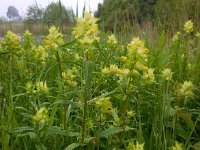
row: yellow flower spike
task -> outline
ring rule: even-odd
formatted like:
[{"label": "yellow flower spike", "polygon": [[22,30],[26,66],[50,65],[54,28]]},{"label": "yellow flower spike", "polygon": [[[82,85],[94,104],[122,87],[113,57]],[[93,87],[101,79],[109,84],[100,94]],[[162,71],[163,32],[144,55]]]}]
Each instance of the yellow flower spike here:
[{"label": "yellow flower spike", "polygon": [[115,72],[118,74],[123,75],[124,74],[124,70],[120,69],[119,69]]},{"label": "yellow flower spike", "polygon": [[172,79],[172,76],[173,72],[172,74],[171,69],[167,68],[163,70],[162,73],[163,78],[168,81]]},{"label": "yellow flower spike", "polygon": [[148,68],[149,69],[147,66],[143,66],[143,70],[142,68],[143,72],[148,72]]},{"label": "yellow flower spike", "polygon": [[155,79],[154,75],[153,71],[154,73],[154,69],[150,68],[149,67],[148,71],[143,73],[143,77],[142,77],[145,82],[145,83],[150,84],[154,83]]},{"label": "yellow flower spike", "polygon": [[185,22],[184,27],[184,31],[188,34],[192,33],[194,29],[193,23],[190,19],[189,21]]},{"label": "yellow flower spike", "polygon": [[133,117],[135,113],[133,112],[135,111],[127,111],[127,117],[129,118]]},{"label": "yellow flower spike", "polygon": [[37,92],[44,92],[45,93],[49,91],[48,86],[47,88],[46,80],[45,82],[41,81],[39,82],[37,82],[36,85]]},{"label": "yellow flower spike", "polygon": [[43,60],[43,61],[47,59],[48,57],[48,53],[43,46],[39,45],[37,49],[36,50],[36,58],[39,60]]},{"label": "yellow flower spike", "polygon": [[125,76],[125,77],[129,75],[130,71],[129,69],[119,69],[115,72],[119,75]]},{"label": "yellow flower spike", "polygon": [[110,65],[110,72],[113,73],[117,73],[118,69],[119,68],[115,65]]},{"label": "yellow flower spike", "polygon": [[25,89],[27,94],[33,94],[37,91],[35,91],[35,86],[31,83],[33,82],[27,82],[24,88]]},{"label": "yellow flower spike", "polygon": [[115,36],[114,35],[113,33],[112,35],[108,36],[108,40],[107,43],[111,45],[116,44],[117,44],[117,40]]},{"label": "yellow flower spike", "polygon": [[129,59],[125,56],[121,56],[120,60],[123,62],[125,62]]},{"label": "yellow flower spike", "polygon": [[139,37],[135,38],[137,37],[134,37],[131,42],[127,47],[129,53],[135,53],[133,52],[137,51],[138,48],[143,48],[144,46],[144,42],[139,39]]},{"label": "yellow flower spike", "polygon": [[5,49],[12,51],[19,50],[18,52],[20,52],[21,49],[19,37],[14,33],[10,31],[9,30],[6,34],[4,39],[1,44],[4,50]]},{"label": "yellow flower spike", "polygon": [[110,101],[110,97],[105,97],[107,98],[102,98],[97,101],[96,100],[95,106],[98,108],[100,108],[100,111],[105,114],[111,114],[112,110],[112,103]]},{"label": "yellow flower spike", "polygon": [[60,33],[58,28],[57,28],[54,26],[52,26],[49,30],[49,35],[47,35],[47,37],[43,40],[45,41],[43,41],[46,46],[53,50],[55,50],[60,46],[64,44],[63,36],[64,35]]},{"label": "yellow flower spike", "polygon": [[177,32],[172,39],[173,42],[175,42],[179,40],[181,35],[181,33],[179,32]]},{"label": "yellow flower spike", "polygon": [[132,143],[134,142],[129,142],[129,144],[127,148],[127,150],[143,150],[144,148],[144,142],[143,144],[139,144],[137,140],[136,144]]},{"label": "yellow flower spike", "polygon": [[42,124],[43,125],[47,123],[49,118],[48,114],[48,110],[44,107],[42,107],[42,109],[41,107],[33,117],[34,124],[35,123]]},{"label": "yellow flower spike", "polygon": [[86,11],[83,18],[77,18],[77,23],[75,27],[74,28],[74,32],[73,30],[72,34],[74,38],[78,38],[81,43],[81,44],[86,45],[91,45],[94,41],[98,42],[101,40],[95,35],[99,32],[98,29],[98,25],[96,23],[98,19],[93,17],[91,13],[87,12]]},{"label": "yellow flower spike", "polygon": [[182,144],[181,144],[177,142],[174,144],[176,145],[172,147],[172,150],[183,150]]},{"label": "yellow flower spike", "polygon": [[193,97],[194,93],[193,94],[194,87],[193,83],[190,81],[185,81],[181,86],[180,90],[179,91],[180,96],[189,97]]},{"label": "yellow flower spike", "polygon": [[102,69],[102,74],[105,75],[109,75],[110,73],[110,69],[106,67]]},{"label": "yellow flower spike", "polygon": [[72,87],[74,87],[78,84],[77,83],[75,80],[76,76],[77,75],[73,74],[77,72],[77,68],[72,68],[72,70],[69,69],[64,72],[62,72],[62,76],[64,80],[64,82],[68,85]]}]

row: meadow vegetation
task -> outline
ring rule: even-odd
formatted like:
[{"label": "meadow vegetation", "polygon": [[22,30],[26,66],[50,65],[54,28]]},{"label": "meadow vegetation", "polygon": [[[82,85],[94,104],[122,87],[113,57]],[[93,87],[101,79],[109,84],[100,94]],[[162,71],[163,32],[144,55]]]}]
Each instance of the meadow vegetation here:
[{"label": "meadow vegetation", "polygon": [[0,106],[1,122],[0,126],[1,134],[0,141],[1,145],[0,148],[6,150],[13,149],[36,149],[40,150],[47,149],[63,149],[67,150],[78,149],[116,149],[139,150],[145,149],[150,150],[165,150],[170,149],[175,150],[192,149],[196,150],[200,149],[200,98],[200,34],[191,20],[187,21],[182,27],[171,39],[167,38],[164,33],[160,34],[153,47],[148,38],[144,35],[142,40],[138,37],[132,37],[128,44],[121,44],[113,34],[109,35],[99,30],[97,22],[97,18],[92,17],[91,13],[86,12],[83,18],[78,18],[75,26],[73,29],[71,39],[66,40],[61,32],[54,25],[49,29],[49,33],[41,43],[37,43],[29,31],[25,31],[21,43],[17,35],[10,31],[6,33],[5,37],[0,43],[0,63],[1,67],[0,74]]}]

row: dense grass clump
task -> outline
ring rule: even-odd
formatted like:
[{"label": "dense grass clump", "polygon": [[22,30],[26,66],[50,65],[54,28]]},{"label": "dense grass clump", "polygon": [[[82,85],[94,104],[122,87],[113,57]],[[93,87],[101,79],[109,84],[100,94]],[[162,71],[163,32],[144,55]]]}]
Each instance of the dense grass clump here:
[{"label": "dense grass clump", "polygon": [[200,81],[200,34],[194,27],[192,21],[186,22],[181,31],[174,35],[174,37],[168,41],[164,33],[160,35],[153,47],[146,36],[144,41],[137,37],[133,37],[129,44],[123,45],[116,39],[114,35],[107,35],[99,31],[98,26],[96,23],[97,19],[92,17],[91,13],[85,13],[83,18],[78,18],[77,23],[72,33],[72,37],[70,41],[64,40],[64,35],[55,27],[51,27],[48,34],[44,39],[42,43],[36,43],[30,32],[26,31],[21,42],[19,41],[19,37],[12,32],[8,32],[0,43],[0,62],[1,66],[0,75],[0,92],[1,136],[0,141],[1,145],[0,149],[23,149],[32,150],[51,149],[59,150],[63,149],[67,150],[78,149],[116,149],[139,150],[145,149],[149,150],[186,149],[200,149],[199,143],[200,141],[200,121],[200,98]]}]

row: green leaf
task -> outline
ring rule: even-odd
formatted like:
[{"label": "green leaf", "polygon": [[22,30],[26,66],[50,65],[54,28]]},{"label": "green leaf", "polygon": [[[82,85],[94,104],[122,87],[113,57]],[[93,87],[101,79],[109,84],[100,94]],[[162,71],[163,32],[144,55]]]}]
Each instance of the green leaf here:
[{"label": "green leaf", "polygon": [[61,135],[66,136],[67,135],[66,131],[63,130],[59,127],[56,126],[48,128],[48,133],[51,135]]},{"label": "green leaf", "polygon": [[94,137],[87,137],[89,138],[85,138],[84,141],[85,144],[89,143],[93,138],[94,140]]},{"label": "green leaf", "polygon": [[51,105],[60,104],[68,104],[72,105],[81,106],[83,104],[79,102],[75,102],[71,100],[59,100],[55,102]]},{"label": "green leaf", "polygon": [[42,144],[39,144],[35,145],[37,150],[47,150],[47,148]]},{"label": "green leaf", "polygon": [[118,127],[114,127],[116,128],[111,128],[107,129],[99,134],[98,136],[101,137],[106,137],[119,133],[123,131],[124,130]]},{"label": "green leaf", "polygon": [[103,94],[100,96],[88,101],[88,104],[94,103],[95,102],[102,98],[106,97],[107,96],[116,92],[116,90],[108,93]]},{"label": "green leaf", "polygon": [[82,145],[81,143],[73,143],[69,145],[63,150],[72,150]]},{"label": "green leaf", "polygon": [[23,96],[27,94],[25,93],[19,93],[21,94],[13,95],[12,98],[17,97]]},{"label": "green leaf", "polygon": [[11,132],[16,133],[27,131],[34,131],[34,129],[30,127],[18,127],[20,128],[15,128],[11,130]]}]

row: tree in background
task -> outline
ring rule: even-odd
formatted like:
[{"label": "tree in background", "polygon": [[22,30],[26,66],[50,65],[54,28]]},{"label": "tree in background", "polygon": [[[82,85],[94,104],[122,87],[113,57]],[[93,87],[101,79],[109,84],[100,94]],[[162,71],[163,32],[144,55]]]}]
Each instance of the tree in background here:
[{"label": "tree in background", "polygon": [[28,7],[27,12],[26,16],[27,14],[27,20],[32,23],[36,22],[36,23],[44,21],[43,20],[44,9],[39,7],[38,7],[37,3],[36,5],[32,5]]},{"label": "tree in background", "polygon": [[[75,17],[72,9],[66,9],[64,5],[59,1],[60,2],[53,2],[49,4],[46,8],[42,8],[37,5],[37,3],[34,5],[29,6],[27,10],[27,16],[25,22],[26,28],[27,28],[33,32],[37,32],[41,29],[44,34],[47,30],[47,27],[54,26],[52,25],[59,27],[63,31],[67,31],[67,27],[72,26],[74,23],[74,17]],[[41,28],[38,30],[36,29]]]},{"label": "tree in background", "polygon": [[119,32],[123,28],[128,26],[132,27],[133,25],[137,24],[141,25],[147,21],[151,22],[152,24],[162,30],[168,31],[172,33],[180,29],[185,21],[189,20],[193,20],[197,27],[200,21],[200,0],[104,0],[103,4],[98,4],[98,9],[95,13],[96,17],[100,18],[100,24],[103,24],[104,29],[113,31],[113,29],[117,29]]},{"label": "tree in background", "polygon": [[55,25],[58,26],[62,27],[63,25],[67,26],[71,26],[74,22],[74,14],[72,9],[66,9],[64,5],[63,5],[59,2],[54,3],[53,1],[52,3],[47,6],[44,12],[44,22],[49,26]]},{"label": "tree in background", "polygon": [[7,15],[8,18],[13,21],[22,21],[22,17],[19,15],[17,8],[13,6],[9,6],[8,8]]},{"label": "tree in background", "polygon": [[152,18],[153,14],[153,7],[155,4],[156,0],[104,0],[103,4],[99,4],[98,6],[98,10],[95,12],[95,16],[101,19],[101,23],[102,21],[106,29],[107,30],[113,30],[113,28],[115,28],[119,29],[125,25],[131,25],[140,23],[147,18]]}]

